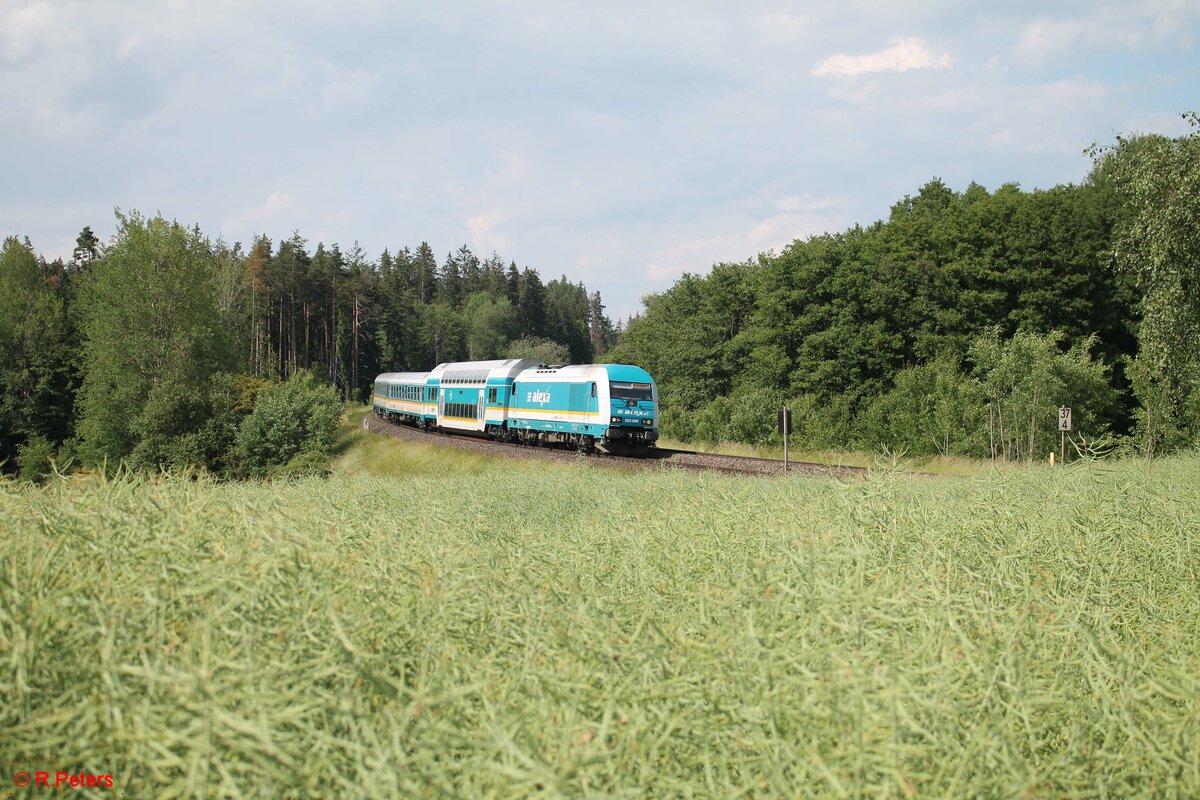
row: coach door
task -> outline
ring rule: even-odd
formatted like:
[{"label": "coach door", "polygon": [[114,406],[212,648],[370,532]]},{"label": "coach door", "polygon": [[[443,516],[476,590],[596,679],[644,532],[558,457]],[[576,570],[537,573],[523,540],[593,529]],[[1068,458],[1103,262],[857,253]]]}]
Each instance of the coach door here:
[{"label": "coach door", "polygon": [[479,398],[477,404],[477,411],[476,418],[479,422],[479,429],[483,431],[486,427],[485,416],[485,402],[486,388],[484,388],[479,390]]},{"label": "coach door", "polygon": [[437,419],[437,424],[441,424],[444,418],[445,398],[447,389],[439,389],[438,394]]}]

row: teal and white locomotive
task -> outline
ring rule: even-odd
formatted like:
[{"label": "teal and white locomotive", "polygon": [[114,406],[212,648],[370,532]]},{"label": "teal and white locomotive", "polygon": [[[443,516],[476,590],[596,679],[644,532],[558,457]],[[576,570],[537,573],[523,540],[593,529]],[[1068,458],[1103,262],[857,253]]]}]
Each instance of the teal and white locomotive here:
[{"label": "teal and white locomotive", "polygon": [[379,417],[431,429],[487,436],[494,439],[533,445],[562,444],[589,452],[598,447],[606,451],[636,452],[653,446],[658,437],[657,388],[646,370],[630,365],[595,365],[545,366],[530,358],[441,364],[429,373],[387,373],[377,376],[374,388],[374,409]]}]

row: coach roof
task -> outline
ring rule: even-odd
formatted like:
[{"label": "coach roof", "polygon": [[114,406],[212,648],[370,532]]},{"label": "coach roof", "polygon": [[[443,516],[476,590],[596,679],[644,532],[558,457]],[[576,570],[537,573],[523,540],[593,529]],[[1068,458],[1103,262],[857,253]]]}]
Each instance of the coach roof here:
[{"label": "coach roof", "polygon": [[420,372],[405,372],[401,373],[385,373],[377,376],[376,382],[395,383],[410,383],[421,384],[425,383],[428,373]]}]

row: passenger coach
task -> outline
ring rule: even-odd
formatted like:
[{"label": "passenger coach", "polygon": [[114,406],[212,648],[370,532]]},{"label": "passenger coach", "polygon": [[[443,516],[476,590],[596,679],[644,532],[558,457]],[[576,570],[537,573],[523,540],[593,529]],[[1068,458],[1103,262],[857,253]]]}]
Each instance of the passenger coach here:
[{"label": "passenger coach", "polygon": [[534,360],[506,360],[441,364],[429,373],[385,373],[377,377],[374,392],[375,413],[383,418],[441,430],[488,436],[494,439],[534,445],[563,444],[587,451],[598,446],[606,450],[638,450],[652,446],[658,437],[657,389],[650,375],[639,367],[627,365],[545,366]]}]

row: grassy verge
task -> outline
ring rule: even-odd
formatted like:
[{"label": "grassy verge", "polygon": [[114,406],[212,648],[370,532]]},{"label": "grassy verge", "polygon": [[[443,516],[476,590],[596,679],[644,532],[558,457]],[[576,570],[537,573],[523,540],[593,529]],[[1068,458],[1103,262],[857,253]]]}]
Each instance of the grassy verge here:
[{"label": "grassy verge", "polygon": [[627,476],[578,466],[541,473],[506,468],[379,477],[362,473],[276,484],[216,484],[176,479],[70,479],[39,488],[0,482],[0,750],[11,770],[39,768],[114,774],[116,791],[135,797],[639,796],[644,797],[1194,797],[1200,795],[1200,560],[1200,458],[991,474],[963,481],[915,481],[891,474],[849,484],[815,479],[780,481],[660,472]]},{"label": "grassy verge", "polygon": [[386,436],[372,433],[362,428],[362,421],[370,412],[369,406],[356,406],[348,409],[338,429],[334,445],[332,466],[334,474],[345,477],[360,476],[408,476],[462,474],[478,475],[493,470],[517,470],[543,473],[553,468],[540,462],[514,461],[442,446],[399,440]]},{"label": "grassy verge", "polygon": [[[951,456],[924,456],[920,457],[892,456],[862,451],[810,450],[791,448],[788,455],[791,460],[848,466],[881,467],[893,470],[965,477],[981,475],[997,470],[1009,471],[1020,467],[1011,463]],[[661,439],[658,446],[708,453],[776,459],[783,460],[783,446],[775,447],[756,446],[733,442],[723,442],[716,444]]]}]

